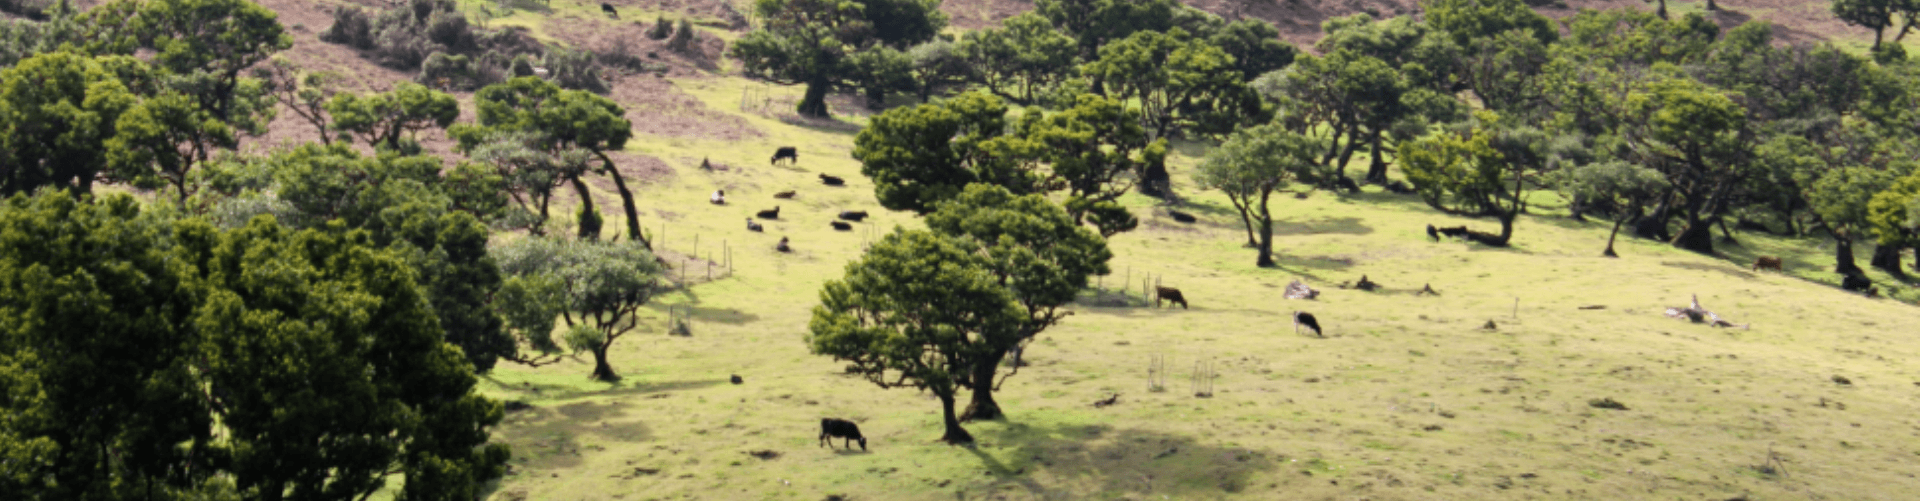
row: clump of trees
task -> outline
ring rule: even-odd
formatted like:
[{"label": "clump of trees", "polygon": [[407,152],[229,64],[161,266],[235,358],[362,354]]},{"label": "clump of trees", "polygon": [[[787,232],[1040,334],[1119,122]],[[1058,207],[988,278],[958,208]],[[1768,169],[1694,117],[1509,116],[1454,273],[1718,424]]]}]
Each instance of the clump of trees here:
[{"label": "clump of trees", "polygon": [[[363,50],[375,63],[401,70],[420,70],[418,81],[425,85],[469,90],[501,81],[510,62],[519,55],[539,55],[547,51],[538,42],[513,29],[490,31],[475,28],[452,0],[409,0],[382,11],[371,12],[354,6],[338,6],[334,12],[334,23],[319,35],[321,40]],[[602,86],[586,88],[606,90]]]},{"label": "clump of trees", "polygon": [[[1062,207],[1037,194],[1019,195],[992,184],[973,184],[928,215],[929,230],[899,230],[881,239],[860,260],[848,265],[844,279],[828,281],[821,293],[821,304],[814,309],[808,342],[813,352],[849,363],[847,369],[884,388],[909,387],[931,392],[941,401],[945,431],[941,440],[957,444],[972,443],[972,436],[959,424],[966,419],[995,419],[1005,414],[991,393],[1020,366],[1002,377],[997,372],[1008,354],[1017,353],[1032,339],[1071,313],[1060,309],[1086,286],[1089,276],[1108,273],[1110,254],[1103,237],[1073,221]],[[972,391],[968,407],[957,411],[958,396],[963,389]]]}]

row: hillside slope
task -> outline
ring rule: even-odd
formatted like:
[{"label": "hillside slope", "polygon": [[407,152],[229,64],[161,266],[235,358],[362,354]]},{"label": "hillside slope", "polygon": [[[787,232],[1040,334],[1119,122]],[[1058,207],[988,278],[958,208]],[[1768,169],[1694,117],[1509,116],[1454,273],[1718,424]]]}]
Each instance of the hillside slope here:
[{"label": "hillside slope", "polygon": [[[877,233],[921,225],[912,215],[882,211],[849,152],[863,112],[851,99],[836,98],[837,121],[804,121],[789,114],[795,92],[726,75],[718,43],[738,34],[708,26],[709,44],[697,58],[662,53],[668,73],[617,75],[612,97],[626,107],[637,136],[615,160],[640,195],[641,216],[682,286],[647,309],[642,331],[614,346],[611,363],[627,378],[617,385],[589,382],[590,358],[532,369],[505,364],[484,380],[488,395],[532,405],[510,413],[496,436],[514,447],[513,471],[492,492],[495,500],[726,499],[1505,499],[1903,499],[1920,490],[1912,465],[1919,457],[1920,347],[1913,334],[1920,310],[1895,300],[1869,299],[1835,289],[1820,242],[1745,234],[1720,257],[1695,255],[1652,242],[1622,240],[1620,259],[1600,258],[1607,225],[1571,221],[1548,199],[1520,221],[1513,249],[1427,241],[1424,225],[1493,224],[1438,215],[1413,198],[1371,192],[1347,198],[1324,193],[1278,201],[1280,268],[1258,270],[1225,198],[1193,189],[1189,175],[1201,149],[1186,144],[1173,159],[1173,180],[1201,221],[1177,224],[1151,198],[1127,197],[1142,219],[1141,229],[1115,237],[1113,270],[1070,319],[1041,337],[1000,396],[1009,420],[968,425],[981,442],[974,449],[940,445],[938,403],[923,393],[883,390],[842,374],[838,362],[809,354],[803,340],[821,283],[837,277]],[[578,46],[605,43],[662,13],[711,17],[715,0],[613,1],[627,21],[608,21],[589,1],[557,0],[542,8],[489,22]],[[410,77],[316,40],[333,2],[266,0],[297,38],[291,60],[349,75],[354,89],[380,89]],[[1327,17],[1357,12],[1412,13],[1413,2],[1367,0],[1344,3],[1256,2],[1241,13],[1271,20],[1295,43],[1310,43]],[[1801,37],[1857,36],[1831,22],[1823,3],[1726,2],[1716,20],[1773,19]],[[1023,0],[947,0],[956,27],[976,28],[1031,6]],[[867,451],[822,448],[816,438],[822,416],[857,420],[871,441]],[[1692,298],[1749,329],[1718,329],[1662,316]],[[1192,309],[1152,309],[1141,295],[1143,280],[1180,287]],[[311,139],[316,132],[285,116],[252,149]],[[1295,309],[1313,312],[1328,329],[1325,339],[1294,334],[1288,317]],[[877,213],[851,233],[829,229],[831,214],[852,208]],[[1318,301],[1285,301],[1279,289],[1297,278],[1325,292]],[[1757,255],[1785,256],[1788,274],[1752,273],[1744,265]],[[749,233],[740,219],[777,205],[783,217]],[[666,336],[669,307],[691,318],[692,336]],[[764,163],[780,145],[800,148],[793,168]],[[1337,288],[1364,275],[1388,289],[1369,293]],[[596,193],[603,214],[620,213],[610,184]],[[821,186],[820,172],[846,177],[850,187]],[[1570,3],[1574,7],[1642,6],[1618,0]],[[1235,8],[1217,0],[1191,3],[1223,15]],[[704,202],[715,188],[728,191],[731,206]],[[798,252],[776,253],[772,243],[790,236]],[[446,152],[444,134],[424,137],[430,149]],[[1118,405],[1096,409],[1088,404],[1117,393]],[[1625,410],[1592,407],[1598,398],[1618,401]],[[658,42],[634,40],[639,52],[657,51]],[[1414,295],[1429,284],[1439,296]],[[1213,396],[1194,396],[1203,381]]]}]

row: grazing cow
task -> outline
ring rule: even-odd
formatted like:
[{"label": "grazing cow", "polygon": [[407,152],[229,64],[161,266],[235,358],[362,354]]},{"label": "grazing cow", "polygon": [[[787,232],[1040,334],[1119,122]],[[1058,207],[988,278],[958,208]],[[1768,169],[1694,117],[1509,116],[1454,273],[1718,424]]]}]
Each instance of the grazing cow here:
[{"label": "grazing cow", "polygon": [[790,190],[776,193],[774,196],[777,199],[791,199],[796,195],[796,191]]},{"label": "grazing cow", "polygon": [[821,422],[822,430],[819,438],[822,446],[830,446],[830,438],[842,438],[847,440],[842,445],[850,450],[852,442],[857,440],[861,445],[862,451],[866,450],[866,440],[855,423],[846,420],[831,418],[823,418]]},{"label": "grazing cow", "polygon": [[780,206],[776,206],[775,208],[768,210],[764,210],[756,212],[756,217],[763,219],[779,219]]},{"label": "grazing cow", "polygon": [[842,178],[825,174],[820,174],[819,177],[825,185],[832,186],[842,186],[846,183]]},{"label": "grazing cow", "polygon": [[840,221],[831,221],[830,223],[833,228],[838,231],[852,231],[852,224]]},{"label": "grazing cow", "polygon": [[615,19],[620,19],[617,10],[612,6],[610,4],[602,3],[601,7],[604,13]]},{"label": "grazing cow", "polygon": [[864,220],[869,214],[865,211],[843,211],[838,214],[838,218],[849,221],[859,222]]},{"label": "grazing cow", "polygon": [[723,205],[726,203],[724,190],[716,190],[710,197],[710,203],[717,205]]},{"label": "grazing cow", "polygon": [[1756,271],[1760,269],[1771,269],[1775,271],[1783,271],[1783,262],[1780,257],[1768,256],[1758,256],[1752,266],[1752,271]]},{"label": "grazing cow", "polygon": [[1319,337],[1324,337],[1321,327],[1314,316],[1310,313],[1299,311],[1293,312],[1294,326],[1298,335],[1300,327],[1304,326],[1312,330]]},{"label": "grazing cow", "polygon": [[1155,301],[1156,307],[1160,307],[1163,300],[1179,304],[1184,309],[1188,309],[1188,305],[1181,292],[1176,288],[1160,286],[1156,286],[1156,299]]},{"label": "grazing cow", "polygon": [[754,222],[752,218],[746,218],[747,225],[747,229],[751,231],[758,232],[763,232],[763,227],[758,223]]},{"label": "grazing cow", "polygon": [[1171,218],[1178,222],[1185,223],[1193,223],[1197,221],[1197,218],[1193,215],[1174,210],[1169,210],[1168,213]]},{"label": "grazing cow", "polygon": [[1842,280],[1841,287],[1846,290],[1866,293],[1873,285],[1872,281],[1863,275],[1845,275]]},{"label": "grazing cow", "polygon": [[1440,240],[1440,236],[1436,227],[1430,224],[1429,223],[1426,227],[1427,234],[1433,242],[1438,242]]},{"label": "grazing cow", "polygon": [[789,160],[790,164],[797,163],[797,148],[789,146],[778,147],[772,159],[771,163],[777,165],[780,160],[784,158]]},{"label": "grazing cow", "polygon": [[791,247],[789,246],[789,242],[788,238],[783,236],[782,238],[776,246],[776,250],[780,252],[791,252]]},{"label": "grazing cow", "polygon": [[1438,233],[1451,237],[1466,237],[1470,234],[1470,230],[1464,226],[1457,226],[1455,227],[1445,227],[1437,228]]}]

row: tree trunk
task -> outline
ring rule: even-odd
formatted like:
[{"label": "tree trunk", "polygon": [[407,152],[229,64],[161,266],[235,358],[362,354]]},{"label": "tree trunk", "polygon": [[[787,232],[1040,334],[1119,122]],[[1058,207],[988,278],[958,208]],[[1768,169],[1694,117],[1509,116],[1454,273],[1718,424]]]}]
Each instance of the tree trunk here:
[{"label": "tree trunk", "polygon": [[595,359],[595,368],[590,377],[595,380],[606,382],[614,382],[619,380],[620,378],[611,367],[607,360],[607,353],[610,343],[610,341],[591,350]]},{"label": "tree trunk", "polygon": [[1603,257],[1617,258],[1618,256],[1614,249],[1615,242],[1620,229],[1626,219],[1624,218],[1618,218],[1610,234],[1606,249],[1603,253]]},{"label": "tree trunk", "polygon": [[876,85],[867,87],[864,91],[866,102],[866,106],[869,110],[877,112],[882,110],[885,106],[886,88]]},{"label": "tree trunk", "polygon": [[1658,5],[1657,11],[1657,15],[1660,19],[1664,20],[1668,20],[1668,12],[1666,6],[1666,0],[1659,0]]},{"label": "tree trunk", "polygon": [[1140,175],[1141,181],[1139,190],[1141,194],[1158,198],[1167,198],[1171,196],[1170,184],[1170,175],[1163,162],[1151,162],[1144,165]]},{"label": "tree trunk", "polygon": [[954,409],[955,405],[954,389],[951,385],[943,388],[937,387],[932,389],[940,399],[943,407],[943,416],[945,431],[941,440],[947,443],[955,445],[968,445],[974,442],[973,437],[961,426]]},{"label": "tree trunk", "polygon": [[1634,222],[1634,232],[1637,237],[1653,240],[1669,240],[1667,229],[1667,222],[1671,213],[1671,205],[1674,195],[1670,193],[1661,200],[1661,204],[1650,214],[1644,215]]},{"label": "tree trunk", "polygon": [[1383,185],[1387,184],[1387,175],[1388,165],[1384,162],[1382,149],[1383,137],[1382,131],[1374,130],[1371,139],[1371,161],[1365,181],[1369,183]]},{"label": "tree trunk", "polygon": [[1836,263],[1835,272],[1845,275],[1863,275],[1864,271],[1856,265],[1853,250],[1853,244],[1850,237],[1843,234],[1836,234]]},{"label": "tree trunk", "polygon": [[1717,11],[1718,9],[1717,4],[1715,0],[1708,0],[1705,10],[1710,11]]},{"label": "tree trunk", "polygon": [[[581,200],[582,208],[581,214],[585,215],[589,211],[595,211],[593,199],[588,187],[579,176],[572,176],[570,180]],[[601,225],[596,222],[578,221],[578,236],[584,239],[598,239],[600,232]]]},{"label": "tree trunk", "polygon": [[964,421],[1001,419],[1004,415],[1000,407],[992,397],[993,385],[998,366],[1005,356],[1005,351],[995,349],[996,353],[981,358],[972,369],[972,393],[970,403],[958,419]]},{"label": "tree trunk", "polygon": [[627,220],[627,229],[630,240],[636,240],[642,243],[649,251],[653,250],[648,239],[642,234],[633,194],[629,189],[624,181],[624,176],[620,174],[615,165],[604,152],[595,151],[604,163],[606,171],[613,178],[618,194],[622,197],[623,207]]},{"label": "tree trunk", "polygon": [[1677,248],[1710,255],[1714,253],[1711,235],[1711,223],[1700,220],[1689,220],[1683,230],[1670,243]]},{"label": "tree trunk", "polygon": [[1903,247],[1895,245],[1877,245],[1870,261],[1870,266],[1877,268],[1897,277],[1904,276],[1900,260]]},{"label": "tree trunk", "polygon": [[1260,237],[1258,245],[1258,251],[1257,266],[1262,268],[1273,267],[1277,265],[1272,256],[1272,219],[1267,204],[1271,193],[1271,189],[1262,192],[1259,209],[1259,217]]},{"label": "tree trunk", "polygon": [[816,118],[830,118],[825,98],[831,87],[831,83],[823,80],[808,83],[802,99],[797,108],[797,112],[802,116]]}]

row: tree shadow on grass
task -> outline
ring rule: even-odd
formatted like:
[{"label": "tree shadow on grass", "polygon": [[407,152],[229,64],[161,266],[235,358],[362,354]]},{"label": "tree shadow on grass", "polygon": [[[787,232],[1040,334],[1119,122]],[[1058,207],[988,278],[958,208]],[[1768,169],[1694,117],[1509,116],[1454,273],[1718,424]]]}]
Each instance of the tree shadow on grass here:
[{"label": "tree shadow on grass", "polygon": [[1748,271],[1725,265],[1671,261],[1662,261],[1661,265],[1669,267],[1702,272],[1718,272],[1732,277],[1753,280],[1758,276]]},{"label": "tree shadow on grass", "polygon": [[[1161,495],[1177,498],[1212,498],[1245,491],[1255,474],[1273,470],[1284,460],[1277,454],[1256,450],[1203,443],[1195,437],[1137,429],[1116,430],[1104,425],[1033,426],[1011,422],[1003,427],[986,427],[974,432],[980,442],[970,451],[979,458],[989,477],[965,489],[960,498],[993,496],[1004,489],[1023,490],[1043,499],[1074,499],[1092,491],[1125,497]],[[1011,454],[990,454],[981,448],[1011,450]]]},{"label": "tree shadow on grass", "polygon": [[1327,234],[1366,235],[1374,232],[1373,228],[1362,223],[1360,218],[1354,217],[1340,217],[1336,218],[1322,218],[1304,221],[1281,219],[1274,221],[1274,236],[1278,238],[1284,236],[1313,235]]}]

